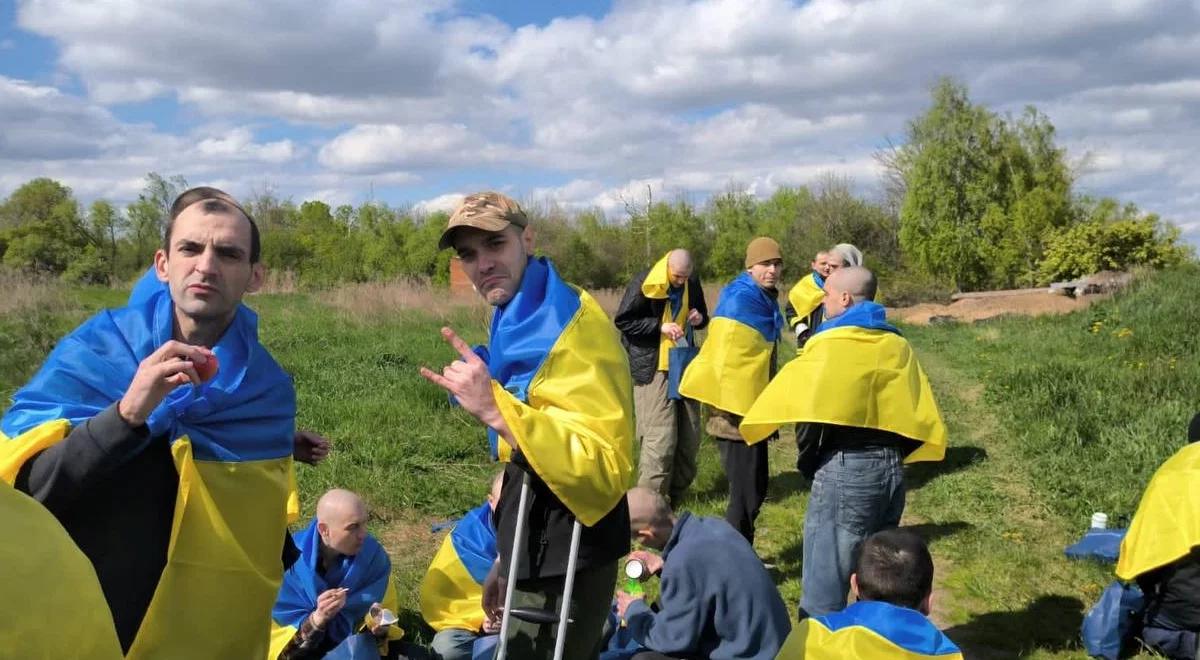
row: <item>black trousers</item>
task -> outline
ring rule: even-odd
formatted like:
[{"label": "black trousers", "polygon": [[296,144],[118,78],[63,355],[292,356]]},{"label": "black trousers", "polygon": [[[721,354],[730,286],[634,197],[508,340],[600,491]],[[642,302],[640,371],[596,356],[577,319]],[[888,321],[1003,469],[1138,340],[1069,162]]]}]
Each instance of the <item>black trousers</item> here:
[{"label": "black trousers", "polygon": [[768,442],[764,440],[752,445],[740,441],[715,438],[724,470],[729,484],[729,499],[724,519],[752,544],[754,539],[754,524],[767,494],[768,480]]}]

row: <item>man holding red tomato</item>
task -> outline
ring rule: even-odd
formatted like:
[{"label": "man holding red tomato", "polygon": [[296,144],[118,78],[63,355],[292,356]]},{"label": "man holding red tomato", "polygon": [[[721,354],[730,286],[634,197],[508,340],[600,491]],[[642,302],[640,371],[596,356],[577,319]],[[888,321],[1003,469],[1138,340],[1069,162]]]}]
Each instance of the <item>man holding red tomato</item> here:
[{"label": "man holding red tomato", "polygon": [[227,193],[203,186],[186,191],[175,200],[152,270],[136,285],[125,308],[101,311],[59,342],[34,378],[13,396],[13,404],[0,423],[0,476],[52,512],[94,567],[104,592],[118,638],[127,658],[190,657],[266,657],[265,628],[282,574],[293,453],[319,461],[328,443],[312,433],[295,434],[295,395],[291,380],[258,341],[256,314],[240,303],[245,294],[259,289],[263,280],[258,229],[244,209]]}]

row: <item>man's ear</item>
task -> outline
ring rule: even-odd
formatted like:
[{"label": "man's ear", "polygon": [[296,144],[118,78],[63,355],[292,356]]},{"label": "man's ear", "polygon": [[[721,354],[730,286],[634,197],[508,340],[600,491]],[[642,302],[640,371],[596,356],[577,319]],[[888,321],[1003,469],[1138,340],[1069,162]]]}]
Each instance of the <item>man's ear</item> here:
[{"label": "man's ear", "polygon": [[929,594],[925,597],[918,607],[918,611],[927,616],[929,616],[932,611],[933,599],[934,598],[932,589]]},{"label": "man's ear", "polygon": [[328,534],[328,527],[325,523],[318,521],[317,526],[317,530],[319,534],[322,538],[326,537]]},{"label": "man's ear", "polygon": [[860,598],[859,589],[857,578],[857,573],[852,573],[850,577],[850,581],[851,591],[856,601]]},{"label": "man's ear", "polygon": [[639,530],[635,534],[635,538],[644,545],[646,545],[648,540],[652,540],[655,536],[652,528],[644,528]]},{"label": "man's ear", "polygon": [[522,229],[521,236],[522,241],[528,254],[532,255],[535,248],[535,233],[531,227],[527,225]]},{"label": "man's ear", "polygon": [[161,282],[168,283],[167,266],[167,253],[162,249],[157,249],[154,255],[154,266],[157,279]]},{"label": "man's ear", "polygon": [[251,277],[247,287],[245,293],[253,293],[258,291],[262,286],[265,280],[265,267],[261,261],[252,265]]}]

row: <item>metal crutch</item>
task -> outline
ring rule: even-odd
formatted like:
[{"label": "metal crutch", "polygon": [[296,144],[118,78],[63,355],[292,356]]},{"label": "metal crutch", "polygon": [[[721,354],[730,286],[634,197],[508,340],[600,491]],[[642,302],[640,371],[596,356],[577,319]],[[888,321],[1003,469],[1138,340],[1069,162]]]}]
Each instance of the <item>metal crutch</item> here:
[{"label": "metal crutch", "polygon": [[569,609],[574,583],[576,566],[582,526],[578,519],[574,520],[563,594],[563,600],[557,618],[551,611],[529,608],[512,608],[511,604],[515,589],[519,553],[523,548],[526,532],[529,492],[529,475],[526,471],[523,475],[516,525],[510,560],[504,607],[499,640],[495,660],[505,660],[507,652],[507,637],[511,615],[528,622],[542,624],[558,622],[554,660],[562,660],[565,650],[566,632],[569,622]]}]

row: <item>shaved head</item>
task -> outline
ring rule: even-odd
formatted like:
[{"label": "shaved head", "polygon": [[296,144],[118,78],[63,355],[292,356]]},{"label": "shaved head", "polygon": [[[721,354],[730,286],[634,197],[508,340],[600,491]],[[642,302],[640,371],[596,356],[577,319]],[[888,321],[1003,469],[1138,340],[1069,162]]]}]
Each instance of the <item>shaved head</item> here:
[{"label": "shaved head", "polygon": [[852,296],[855,302],[860,302],[864,300],[874,300],[877,288],[877,281],[874,273],[865,267],[857,266],[850,266],[833,271],[828,280],[835,291],[844,291]]},{"label": "shaved head", "polygon": [[667,255],[668,276],[671,281],[671,286],[682,286],[692,274],[693,268],[693,261],[690,252],[684,249],[674,249]]},{"label": "shaved head", "polygon": [[325,493],[319,500],[317,506],[317,528],[324,546],[331,552],[349,556],[357,555],[366,537],[367,509],[362,499],[354,492],[343,489],[333,489]]}]

